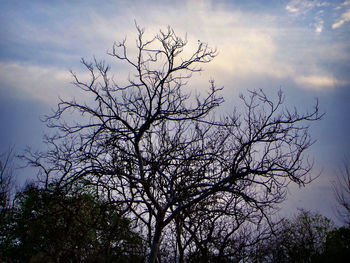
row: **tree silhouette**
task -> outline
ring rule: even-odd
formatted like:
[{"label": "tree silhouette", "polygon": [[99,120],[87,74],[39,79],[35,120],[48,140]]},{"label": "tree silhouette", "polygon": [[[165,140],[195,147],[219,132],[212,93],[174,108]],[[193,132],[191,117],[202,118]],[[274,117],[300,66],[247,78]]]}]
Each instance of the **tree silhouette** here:
[{"label": "tree silhouette", "polygon": [[[186,57],[184,52],[187,42],[176,35],[171,28],[161,32],[149,41],[144,38],[144,30],[137,26],[137,56],[129,56],[126,40],[115,44],[110,56],[130,66],[130,74],[127,83],[122,85],[113,78],[109,66],[96,60],[92,62],[82,61],[90,76],[90,80],[84,81],[72,72],[75,86],[95,98],[88,103],[74,99],[70,101],[62,100],[55,114],[47,118],[48,126],[56,130],[57,134],[46,138],[50,150],[42,153],[27,153],[26,158],[33,165],[41,168],[41,175],[45,184],[55,179],[59,187],[66,187],[78,180],[84,180],[86,185],[95,186],[99,194],[120,207],[125,215],[135,224],[147,243],[149,250],[148,262],[161,261],[159,251],[162,241],[172,235],[179,245],[186,241],[179,231],[171,231],[176,225],[187,224],[189,219],[200,215],[199,204],[204,205],[208,202],[214,212],[216,206],[222,218],[232,218],[240,214],[244,219],[249,213],[249,219],[254,225],[269,217],[275,206],[284,199],[286,187],[291,181],[301,185],[310,181],[308,173],[312,165],[303,159],[303,153],[312,143],[305,122],[320,119],[317,102],[312,112],[299,114],[296,109],[291,111],[283,107],[284,97],[280,91],[276,100],[271,99],[262,91],[250,91],[247,96],[241,96],[243,105],[239,112],[235,110],[229,116],[221,116],[214,110],[222,104],[223,99],[219,94],[222,88],[218,88],[211,79],[207,95],[192,96],[186,82],[195,73],[201,71],[200,65],[212,61],[217,52],[199,40],[193,53]],[[72,112],[81,114],[72,121]],[[239,204],[231,204],[229,200],[236,200]]]}]

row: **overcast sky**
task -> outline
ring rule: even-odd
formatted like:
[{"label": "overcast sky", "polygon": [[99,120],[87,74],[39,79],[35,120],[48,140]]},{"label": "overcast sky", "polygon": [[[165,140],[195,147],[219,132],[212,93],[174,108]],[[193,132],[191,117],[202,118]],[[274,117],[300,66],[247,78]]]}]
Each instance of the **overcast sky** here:
[{"label": "overcast sky", "polygon": [[[350,1],[273,0],[239,1],[159,1],[154,0],[140,1],[54,1],[0,0],[0,152],[4,151],[13,144],[18,154],[27,146],[37,149],[44,147],[40,140],[46,129],[39,119],[56,107],[58,97],[71,98],[76,94],[69,71],[85,74],[79,62],[82,57],[104,59],[110,64],[117,77],[127,76],[128,68],[112,60],[105,54],[111,49],[113,42],[127,38],[128,45],[133,46],[135,42],[135,20],[151,36],[170,25],[178,35],[187,36],[190,48],[200,40],[218,49],[219,54],[192,83],[192,88],[206,90],[209,79],[215,79],[217,86],[224,86],[225,103],[221,111],[229,113],[237,100],[238,95],[249,89],[263,89],[273,95],[280,89],[286,94],[288,105],[295,105],[300,111],[311,110],[316,98],[319,99],[321,110],[327,113],[322,121],[314,124],[311,131],[316,143],[308,153],[310,158],[315,160],[314,175],[322,172],[319,178],[305,188],[291,187],[291,195],[285,205],[284,213],[291,214],[298,208],[312,209],[334,219],[331,184],[344,162],[350,162],[349,134],[350,88]],[[29,172],[19,172],[21,182],[33,175]]]}]

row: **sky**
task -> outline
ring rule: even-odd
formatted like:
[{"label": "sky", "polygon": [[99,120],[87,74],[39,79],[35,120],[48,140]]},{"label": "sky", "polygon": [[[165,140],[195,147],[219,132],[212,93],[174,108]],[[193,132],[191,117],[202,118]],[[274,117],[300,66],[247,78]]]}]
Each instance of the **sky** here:
[{"label": "sky", "polygon": [[[310,110],[318,97],[321,111],[326,113],[322,121],[312,124],[310,132],[316,142],[307,153],[310,160],[314,160],[313,176],[320,176],[305,187],[290,186],[288,200],[284,203],[281,213],[290,216],[300,208],[308,209],[323,214],[339,223],[334,214],[334,198],[332,192],[332,184],[344,164],[350,161],[349,133],[350,93],[350,1],[294,0],[234,1],[210,0],[186,1],[134,0],[78,1],[0,0],[0,153],[12,146],[19,155],[27,146],[33,149],[43,149],[42,136],[49,131],[39,119],[55,110],[59,97],[68,99],[79,95],[72,84],[71,70],[84,76],[84,69],[80,63],[81,57],[90,60],[96,57],[110,64],[116,77],[122,78],[128,75],[128,69],[107,55],[115,42],[126,38],[131,50],[135,43],[136,32],[135,22],[146,30],[146,35],[153,36],[170,25],[179,36],[187,37],[189,50],[200,40],[218,49],[218,56],[204,67],[204,71],[194,77],[187,88],[205,91],[209,86],[208,80],[214,79],[217,85],[224,87],[223,95],[225,100],[221,110],[225,113],[231,113],[239,95],[249,90],[262,89],[269,94],[276,94],[280,88],[286,96],[286,104],[296,108],[301,112]],[[33,170],[17,170],[20,183],[33,177]]]}]

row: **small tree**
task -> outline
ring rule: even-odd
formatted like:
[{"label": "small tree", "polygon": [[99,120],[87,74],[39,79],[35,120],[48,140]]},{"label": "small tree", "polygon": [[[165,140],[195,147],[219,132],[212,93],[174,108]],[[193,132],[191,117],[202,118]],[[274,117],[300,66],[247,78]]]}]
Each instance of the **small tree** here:
[{"label": "small tree", "polygon": [[[59,102],[57,113],[47,119],[48,126],[57,129],[60,133],[46,139],[50,148],[46,153],[28,154],[27,159],[34,165],[40,167],[46,183],[55,177],[59,186],[67,186],[78,180],[84,179],[86,184],[95,186],[99,193],[120,206],[143,234],[149,248],[148,262],[156,262],[164,232],[177,235],[169,229],[196,214],[197,204],[208,202],[224,210],[226,200],[239,199],[239,206],[243,213],[246,207],[254,217],[253,223],[259,224],[285,196],[286,185],[291,181],[301,185],[310,181],[307,174],[311,168],[310,164],[303,161],[303,153],[312,144],[305,121],[312,121],[320,119],[317,104],[312,112],[301,114],[283,108],[284,97],[280,91],[276,101],[272,100],[262,91],[250,91],[248,97],[242,95],[243,107],[239,115],[236,111],[230,116],[220,116],[213,111],[224,102],[213,80],[210,85],[207,95],[193,97],[186,88],[187,80],[195,73],[202,70],[198,65],[211,62],[217,52],[201,41],[189,57],[180,56],[188,43],[176,35],[172,29],[160,33],[150,40],[145,40],[144,30],[137,26],[137,53],[135,58],[130,57],[125,40],[115,44],[110,56],[130,66],[130,76],[126,85],[120,85],[110,76],[110,66],[95,60],[91,63],[81,60],[90,75],[90,80],[86,82],[73,73],[75,86],[96,98],[89,104],[76,100]],[[83,116],[71,123],[65,117],[74,110]],[[225,216],[236,216],[232,213]]]},{"label": "small tree", "polygon": [[303,210],[300,210],[297,215],[290,219],[285,219],[275,226],[274,233],[270,238],[262,242],[256,246],[256,250],[254,254],[255,258],[254,262],[306,262],[316,262],[319,255],[323,253],[328,233],[334,230],[334,224],[327,218],[319,214]]}]

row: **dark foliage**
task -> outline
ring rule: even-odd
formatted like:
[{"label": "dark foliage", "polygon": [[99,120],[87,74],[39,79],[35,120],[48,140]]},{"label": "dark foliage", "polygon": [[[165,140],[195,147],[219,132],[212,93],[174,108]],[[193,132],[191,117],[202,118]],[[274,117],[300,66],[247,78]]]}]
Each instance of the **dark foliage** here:
[{"label": "dark foliage", "polygon": [[346,227],[339,227],[341,228],[335,229],[327,234],[327,239],[324,245],[323,253],[318,254],[314,257],[312,262],[318,263],[324,263],[332,261],[333,262],[350,262],[350,229]]},{"label": "dark foliage", "polygon": [[324,252],[324,247],[328,238],[329,233],[334,230],[334,225],[329,219],[319,214],[303,210],[301,210],[294,218],[288,219],[283,219],[280,223],[275,226],[274,233],[267,239],[262,242],[260,242],[255,246],[252,254],[253,262],[274,262],[297,263],[302,263],[313,262],[318,256]]},{"label": "dark foliage", "polygon": [[137,235],[130,230],[130,221],[118,215],[118,209],[95,197],[91,193],[63,192],[56,192],[40,189],[33,185],[28,185],[25,190],[17,195],[16,205],[4,223],[6,232],[1,233],[0,254],[2,259],[7,262],[108,262],[142,262],[144,251],[142,241]]}]

